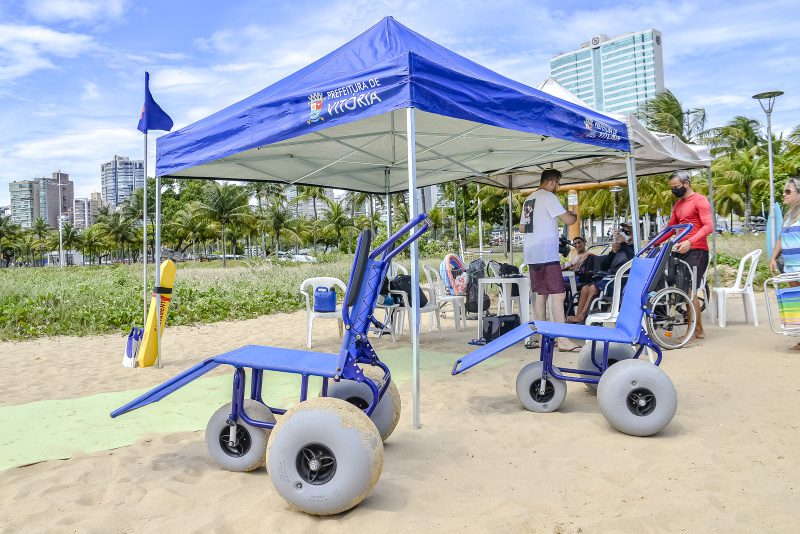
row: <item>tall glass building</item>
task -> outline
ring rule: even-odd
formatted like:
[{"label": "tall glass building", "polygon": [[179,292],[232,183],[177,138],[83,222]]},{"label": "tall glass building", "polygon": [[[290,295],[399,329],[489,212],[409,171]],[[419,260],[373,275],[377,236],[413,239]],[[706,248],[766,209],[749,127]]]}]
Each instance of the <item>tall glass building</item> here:
[{"label": "tall glass building", "polygon": [[601,111],[625,114],[635,112],[641,104],[664,89],[664,82],[661,32],[652,29],[624,34],[610,38],[604,34],[597,35],[574,51],[560,53],[551,59],[551,76],[563,86],[591,106]]},{"label": "tall glass building", "polygon": [[102,164],[101,169],[101,185],[103,201],[114,208],[127,200],[135,189],[142,188],[144,184],[144,160],[131,160],[127,157],[115,155],[112,161]]}]

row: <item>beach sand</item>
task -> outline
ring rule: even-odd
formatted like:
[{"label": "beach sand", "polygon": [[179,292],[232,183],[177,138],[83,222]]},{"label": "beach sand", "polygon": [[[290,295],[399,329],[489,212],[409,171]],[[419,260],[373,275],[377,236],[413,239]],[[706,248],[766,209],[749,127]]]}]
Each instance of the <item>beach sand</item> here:
[{"label": "beach sand", "polygon": [[[556,413],[538,414],[523,410],[514,393],[515,376],[523,364],[539,356],[519,345],[456,378],[448,374],[454,360],[472,349],[464,342],[475,335],[474,321],[467,332],[456,333],[450,320],[443,321],[444,336],[422,332],[421,430],[412,430],[407,335],[393,344],[385,337],[374,344],[398,362],[395,374],[404,404],[400,424],[386,444],[383,475],[370,496],[358,507],[336,517],[316,518],[292,511],[275,492],[263,468],[245,475],[217,470],[206,453],[202,431],[185,432],[154,431],[130,445],[0,470],[0,532],[367,532],[689,532],[797,532],[800,473],[797,442],[800,435],[800,355],[788,350],[795,340],[770,333],[760,294],[760,326],[744,325],[741,308],[731,300],[728,328],[707,325],[708,338],[684,349],[665,353],[663,366],[678,390],[678,414],[661,434],[648,438],[629,437],[611,428],[600,413],[596,399],[582,384],[569,383],[566,401]],[[238,322],[168,329],[164,337],[165,368],[133,370],[120,367],[123,336],[45,339],[19,343],[0,343],[0,420],[29,409],[25,428],[3,427],[6,442],[20,444],[10,434],[53,440],[56,451],[66,437],[49,431],[45,411],[56,399],[61,406],[153,386],[202,359],[252,342],[301,349],[305,338],[304,312]],[[315,331],[315,350],[337,352],[338,342],[334,321],[320,321]],[[116,424],[147,410],[181,409],[180,401],[172,397],[115,420],[99,414],[95,424],[113,433]],[[573,363],[576,354],[561,354],[556,363]],[[226,368],[213,374],[231,374]]]}]

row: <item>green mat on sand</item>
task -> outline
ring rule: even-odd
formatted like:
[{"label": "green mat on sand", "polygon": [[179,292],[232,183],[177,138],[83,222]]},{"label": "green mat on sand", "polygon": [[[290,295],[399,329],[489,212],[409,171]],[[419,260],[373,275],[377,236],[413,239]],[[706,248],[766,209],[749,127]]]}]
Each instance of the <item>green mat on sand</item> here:
[{"label": "green mat on sand", "polygon": [[[230,401],[232,373],[225,375],[201,378],[158,402],[114,419],[109,416],[110,412],[149,390],[149,388],[97,394],[78,398],[42,401],[25,404],[0,407],[0,428],[7,429],[0,437],[0,470],[52,459],[68,458],[80,453],[87,453],[111,449],[129,445],[150,434],[203,430],[209,417],[218,407]],[[299,393],[300,376],[281,373],[265,373],[263,397],[268,404],[286,408],[297,400]],[[411,377],[410,349],[382,350],[381,359],[389,365],[394,379],[401,388]],[[456,355],[420,350],[421,369],[425,375],[445,379],[455,359]],[[321,379],[311,379],[309,390],[311,396],[320,389]]]}]

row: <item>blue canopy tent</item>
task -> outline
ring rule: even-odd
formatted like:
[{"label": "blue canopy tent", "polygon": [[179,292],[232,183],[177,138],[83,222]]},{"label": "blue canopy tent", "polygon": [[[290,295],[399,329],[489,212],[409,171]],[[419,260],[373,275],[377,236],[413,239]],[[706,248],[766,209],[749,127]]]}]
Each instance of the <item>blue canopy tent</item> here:
[{"label": "blue canopy tent", "polygon": [[[410,218],[417,214],[415,189],[464,177],[502,175],[517,167],[631,152],[626,124],[583,107],[549,95],[491,71],[439,45],[387,17],[362,34],[321,59],[257,93],[195,123],[157,139],[156,177],[265,181],[296,185],[313,185],[371,193],[408,192]],[[415,300],[411,327],[413,364],[413,428],[419,428],[419,312]],[[419,285],[417,243],[411,246],[412,285]],[[160,210],[157,206],[156,254],[160,253]]]}]

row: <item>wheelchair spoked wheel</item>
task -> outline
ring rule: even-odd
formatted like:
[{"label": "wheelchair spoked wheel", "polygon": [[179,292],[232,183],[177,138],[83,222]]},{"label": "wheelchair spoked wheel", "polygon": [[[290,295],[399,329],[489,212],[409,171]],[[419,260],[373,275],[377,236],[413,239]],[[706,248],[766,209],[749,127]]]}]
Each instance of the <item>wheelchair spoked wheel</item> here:
[{"label": "wheelchair spoked wheel", "polygon": [[316,515],[328,515],[340,513],[353,508],[368,496],[380,477],[383,465],[383,443],[376,427],[363,411],[345,400],[328,397],[318,397],[297,404],[287,411],[275,427],[270,437],[267,453],[267,466],[271,481],[282,498],[303,512]]},{"label": "wheelchair spoked wheel", "polygon": [[646,324],[648,335],[662,348],[666,350],[681,348],[692,338],[696,325],[696,318],[692,302],[688,295],[682,290],[672,287],[667,287],[656,292],[649,301],[652,314],[646,317]]},{"label": "wheelchair spoked wheel", "polygon": [[[396,427],[401,413],[401,399],[397,387],[391,380],[386,391],[370,417],[377,428],[384,442],[388,439]],[[338,398],[346,401],[363,410],[367,408],[371,402],[373,397],[372,391],[368,385],[362,382],[357,382],[349,380],[342,380],[338,382],[330,382],[328,388],[328,397]],[[379,367],[362,367],[365,375],[375,381],[381,380],[385,372]]]},{"label": "wheelchair spoked wheel", "polygon": [[[222,468],[228,471],[239,472],[251,471],[264,465],[265,461],[267,444],[271,430],[252,426],[239,419],[236,423],[236,428],[234,440],[230,441],[230,428],[228,421],[232,407],[230,402],[217,410],[210,419],[207,425],[205,436],[207,448],[212,459]],[[276,419],[270,409],[260,402],[250,399],[244,399],[244,408],[246,415],[255,420],[275,423]]]}]

